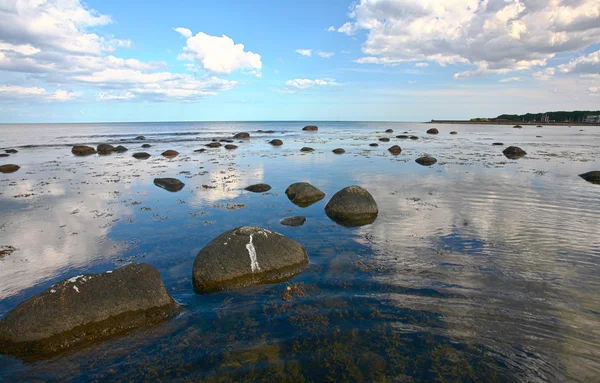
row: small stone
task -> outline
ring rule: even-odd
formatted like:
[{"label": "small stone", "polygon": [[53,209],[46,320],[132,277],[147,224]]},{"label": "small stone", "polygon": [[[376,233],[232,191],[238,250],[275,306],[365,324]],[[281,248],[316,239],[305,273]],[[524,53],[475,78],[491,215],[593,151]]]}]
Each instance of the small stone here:
[{"label": "small stone", "polygon": [[134,153],[132,156],[137,159],[147,159],[151,157],[152,156],[148,153],[144,152],[137,152],[138,153]]},{"label": "small stone", "polygon": [[0,157],[8,157],[11,155],[4,153],[0,153]]},{"label": "small stone", "polygon": [[495,142],[491,145],[496,146],[502,146],[505,145],[501,142]]},{"label": "small stone", "polygon": [[386,137],[381,137],[383,138],[379,138],[379,141],[384,142],[389,142],[390,140],[390,139]]},{"label": "small stone", "polygon": [[270,190],[271,188],[271,186],[267,184],[262,183],[258,184],[251,185],[245,188],[245,190],[252,192],[259,193],[265,192]]},{"label": "small stone", "polygon": [[228,144],[224,146],[225,148],[225,149],[229,150],[233,150],[238,148],[238,146],[232,144]]},{"label": "small stone", "polygon": [[370,144],[369,145],[369,146],[373,147],[377,147],[380,145],[376,143],[372,143]]},{"label": "small stone", "polygon": [[139,136],[135,137],[135,140],[144,140],[146,139],[145,136]]},{"label": "small stone", "polygon": [[153,146],[150,144],[144,144],[140,147],[145,148],[149,148]]},{"label": "small stone", "polygon": [[458,133],[455,131],[451,131],[450,133],[451,135],[455,135]]},{"label": "small stone", "polygon": [[171,192],[177,192],[181,190],[185,185],[184,183],[177,179],[173,178],[155,178],[154,180],[154,184],[159,187]]},{"label": "small stone", "polygon": [[217,142],[212,142],[210,143],[205,145],[206,147],[213,148],[218,148],[222,146],[221,143]]},{"label": "small stone", "polygon": [[600,184],[600,171],[592,171],[582,174],[578,175],[588,182],[595,184]]},{"label": "small stone", "polygon": [[5,152],[11,154],[15,154],[19,152],[15,149],[8,149],[6,150],[5,151]]},{"label": "small stone", "polygon": [[201,149],[197,149],[193,151],[197,153],[202,153],[206,151],[206,149],[202,148]]},{"label": "small stone", "polygon": [[429,166],[434,165],[437,161],[437,159],[433,157],[428,156],[424,156],[424,157],[417,158],[415,161],[419,164],[423,166]]},{"label": "small stone", "polygon": [[385,130],[385,133],[393,133],[394,132],[393,129],[389,129]]},{"label": "small stone", "polygon": [[397,136],[396,137],[396,138],[401,139],[407,139],[410,137],[407,135],[399,135]]},{"label": "small stone", "polygon": [[513,128],[520,129],[523,127],[519,125],[515,125],[514,127],[513,125]]},{"label": "small stone", "polygon": [[113,150],[118,153],[122,153],[127,151],[129,150],[125,147],[121,145],[119,145]]},{"label": "small stone", "polygon": [[302,216],[292,216],[294,217],[290,217],[284,218],[280,220],[280,224],[287,226],[296,227],[301,226],[305,223],[306,219],[306,217]]},{"label": "small stone", "polygon": [[416,136],[410,136],[410,139],[413,140],[417,140],[420,138]]}]

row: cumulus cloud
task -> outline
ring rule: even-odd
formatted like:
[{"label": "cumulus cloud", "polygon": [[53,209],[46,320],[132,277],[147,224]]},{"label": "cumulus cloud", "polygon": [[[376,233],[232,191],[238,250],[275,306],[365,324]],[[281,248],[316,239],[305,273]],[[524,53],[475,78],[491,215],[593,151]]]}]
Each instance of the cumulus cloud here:
[{"label": "cumulus cloud", "polygon": [[179,57],[180,59],[194,61],[207,71],[219,74],[230,74],[235,71],[245,71],[259,76],[262,68],[261,55],[246,50],[243,44],[237,44],[229,37],[225,35],[219,36],[213,36],[200,32],[195,35],[188,29],[184,28],[175,28],[176,31],[187,38],[183,52]]},{"label": "cumulus cloud", "polygon": [[570,61],[569,63],[557,66],[559,72],[564,73],[587,74],[600,74],[600,49],[587,55],[584,55]]},{"label": "cumulus cloud", "polygon": [[286,93],[296,93],[299,91],[317,87],[321,88],[328,87],[340,86],[341,84],[332,79],[307,79],[297,78],[285,82],[285,88],[277,90]]},{"label": "cumulus cloud", "polygon": [[332,52],[318,51],[317,54],[319,57],[328,59],[334,56],[334,52]]},{"label": "cumulus cloud", "polygon": [[0,100],[19,100],[35,98],[36,99],[42,99],[46,101],[67,101],[81,96],[81,93],[62,90],[56,90],[51,92],[41,87],[29,87],[14,85],[0,85]]},{"label": "cumulus cloud", "polygon": [[312,50],[310,49],[297,49],[295,52],[303,56],[307,56],[308,57],[312,56]]},{"label": "cumulus cloud", "polygon": [[523,79],[519,77],[507,77],[509,78],[504,78],[499,80],[498,82],[500,83],[517,82],[523,81]]},{"label": "cumulus cloud", "polygon": [[361,47],[366,56],[357,59],[356,63],[392,65],[414,61],[429,61],[444,65],[460,63],[474,65],[476,69],[456,74],[457,79],[492,73],[504,74],[511,71],[530,70],[545,66],[557,53],[578,51],[600,41],[600,3],[596,0],[513,1],[497,0],[450,0],[442,2],[435,0],[361,0],[352,5],[349,16],[352,20],[337,28],[338,32],[352,35],[362,30],[367,31],[367,39]]},{"label": "cumulus cloud", "polygon": [[298,49],[294,51],[302,56],[311,57],[314,53],[318,56],[322,58],[328,59],[334,56],[336,54],[333,52],[322,51],[320,50],[315,51],[312,49]]}]

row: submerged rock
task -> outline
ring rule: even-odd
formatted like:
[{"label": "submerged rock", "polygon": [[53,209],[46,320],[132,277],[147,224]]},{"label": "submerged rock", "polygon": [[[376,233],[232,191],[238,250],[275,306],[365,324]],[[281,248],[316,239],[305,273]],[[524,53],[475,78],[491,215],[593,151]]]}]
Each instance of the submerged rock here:
[{"label": "submerged rock", "polygon": [[206,149],[202,148],[201,149],[197,149],[193,151],[197,153],[202,153],[206,151]]},{"label": "submerged rock", "polygon": [[228,144],[224,146],[225,148],[225,149],[229,150],[233,150],[238,148],[238,146],[232,144]]},{"label": "submerged rock", "polygon": [[144,140],[146,139],[145,136],[139,136],[135,137],[135,140]]},{"label": "submerged rock", "polygon": [[313,152],[314,150],[313,148],[309,147],[303,147],[302,149],[301,147],[301,152]]},{"label": "submerged rock", "polygon": [[434,165],[437,161],[437,159],[433,157],[429,156],[425,156],[418,158],[414,161],[421,165],[425,166],[429,166]]},{"label": "submerged rock", "polygon": [[279,146],[283,145],[283,142],[282,141],[278,139],[275,139],[269,142],[269,143],[274,146]]},{"label": "submerged rock", "polygon": [[377,147],[380,145],[376,143],[372,143],[370,144],[369,145],[369,146],[373,147]]},{"label": "submerged rock", "polygon": [[150,144],[144,144],[140,147],[145,148],[149,148],[153,146]]},{"label": "submerged rock", "polygon": [[519,125],[515,125],[514,127],[513,125],[513,128],[520,129],[523,127]]},{"label": "submerged rock", "polygon": [[148,153],[144,152],[137,152],[138,153],[134,153],[132,156],[137,159],[147,159],[151,157],[152,156]]},{"label": "submerged rock", "polygon": [[100,144],[97,146],[97,150],[98,154],[104,155],[112,153],[115,149],[112,145],[108,144]]},{"label": "submerged rock", "polygon": [[235,139],[241,139],[250,138],[250,134],[246,132],[241,132],[236,134],[232,137]]},{"label": "submerged rock", "polygon": [[385,137],[381,138],[379,138],[379,141],[384,142],[389,142],[390,140],[389,138]]},{"label": "submerged rock", "polygon": [[448,134],[452,135],[456,135],[458,133],[456,131],[452,131]]},{"label": "submerged rock", "polygon": [[180,153],[174,150],[167,150],[162,153],[162,156],[169,158],[174,158],[178,156],[179,154]]},{"label": "submerged rock", "polygon": [[260,193],[268,191],[271,189],[271,186],[267,184],[261,183],[257,184],[251,185],[245,188],[245,190],[252,192]]},{"label": "submerged rock", "polygon": [[168,191],[173,192],[177,192],[181,190],[185,185],[184,183],[177,179],[173,178],[155,178],[154,180],[154,184],[159,187]]},{"label": "submerged rock", "polygon": [[580,177],[589,182],[595,184],[600,184],[600,171],[592,171],[579,175]]},{"label": "submerged rock", "polygon": [[325,210],[326,214],[333,220],[339,224],[352,227],[365,225],[374,222],[378,214],[378,207],[372,195],[366,190],[359,186],[354,185],[345,188],[337,192],[326,205]]},{"label": "submerged rock", "polygon": [[122,153],[127,151],[129,150],[125,147],[121,145],[118,146],[113,150],[118,153]]},{"label": "submerged rock", "polygon": [[400,154],[402,150],[400,146],[396,145],[394,145],[388,149],[389,152],[395,155],[396,155]]},{"label": "submerged rock", "polygon": [[198,254],[194,262],[192,279],[195,292],[201,294],[205,294],[223,290],[239,288],[258,283],[270,283],[282,281],[295,275],[304,269],[308,264],[308,257],[306,251],[300,244],[280,234],[259,227],[245,226],[221,234],[202,249]]},{"label": "submerged rock", "polygon": [[10,155],[6,153],[0,153],[0,157],[9,157]]},{"label": "submerged rock", "polygon": [[416,136],[410,136],[410,139],[413,140],[417,140],[420,138]]},{"label": "submerged rock", "polygon": [[0,352],[24,357],[44,357],[78,345],[107,338],[116,334],[163,321],[177,312],[177,305],[166,290],[158,272],[153,266],[146,264],[131,264],[110,272],[84,275],[63,280],[41,293],[32,297],[18,305],[0,320]]},{"label": "submerged rock", "polygon": [[439,132],[437,128],[431,128],[425,133],[430,134],[438,134]]},{"label": "submerged rock", "polygon": [[5,153],[11,154],[15,154],[19,152],[15,149],[7,149],[6,148]]},{"label": "submerged rock", "polygon": [[501,142],[495,142],[491,145],[496,146],[502,146],[505,144]]},{"label": "submerged rock", "polygon": [[309,183],[305,182],[299,182],[291,185],[285,190],[285,194],[291,202],[301,207],[306,207],[311,205],[319,201],[325,197],[325,193],[319,189]]},{"label": "submerged rock", "polygon": [[401,139],[407,139],[410,137],[407,135],[399,135],[397,136],[396,137],[396,138]]},{"label": "submerged rock", "polygon": [[393,129],[389,129],[385,130],[385,133],[393,133],[394,132]]},{"label": "submerged rock", "polygon": [[212,142],[210,143],[205,145],[206,147],[213,148],[218,148],[222,146],[222,144],[218,142]]},{"label": "submerged rock", "polygon": [[518,147],[514,146],[510,146],[503,151],[503,153],[507,158],[512,159],[518,159],[523,157],[527,154],[525,151]]},{"label": "submerged rock", "polygon": [[337,148],[332,151],[332,152],[336,154],[344,154],[345,152],[346,151],[342,148]]},{"label": "submerged rock", "polygon": [[4,165],[0,165],[0,173],[13,173],[19,170],[20,168],[21,167],[15,164],[6,164]]},{"label": "submerged rock", "polygon": [[91,155],[96,153],[96,151],[93,147],[81,145],[74,145],[71,151],[73,155],[80,156],[84,156]]},{"label": "submerged rock", "polygon": [[313,125],[308,125],[303,128],[303,131],[318,131],[318,127]]},{"label": "submerged rock", "polygon": [[287,217],[280,220],[280,224],[281,224],[285,226],[295,227],[302,226],[306,221],[306,217],[302,216],[294,216],[292,217]]}]

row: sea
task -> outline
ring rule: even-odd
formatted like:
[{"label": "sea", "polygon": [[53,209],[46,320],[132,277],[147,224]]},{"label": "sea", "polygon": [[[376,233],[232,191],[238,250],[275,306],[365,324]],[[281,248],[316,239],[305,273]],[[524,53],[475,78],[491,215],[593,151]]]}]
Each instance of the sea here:
[{"label": "sea", "polygon": [[[285,122],[177,122],[81,124],[0,124],[0,153],[12,148],[18,151],[0,159],[0,164],[18,164],[18,172],[0,175],[0,250],[7,250],[0,257],[0,318],[20,303],[68,277],[103,272],[131,263],[148,263],[157,268],[170,294],[182,308],[178,315],[163,323],[70,350],[48,359],[28,361],[0,354],[0,382],[99,382],[103,381],[234,382],[587,382],[600,381],[600,187],[578,176],[600,168],[600,127],[556,126],[437,125],[414,122],[289,121]],[[286,281],[202,295],[192,289],[192,266],[199,251],[220,233],[248,224],[281,233],[303,245],[310,259],[307,269]],[[337,191],[356,184],[372,193],[380,212],[373,224],[356,227],[341,226],[327,217],[323,208]],[[284,192],[294,182],[309,182],[327,194],[324,199],[304,209],[291,203]],[[103,143],[126,146],[128,152],[78,157],[71,154],[72,145],[97,145]],[[186,184],[181,191],[172,193],[153,185],[156,177],[175,177]],[[234,140],[235,150],[205,148],[213,140],[231,139],[237,132],[249,132],[250,139]],[[305,215],[306,223],[298,228],[281,225],[281,218]],[[509,146],[520,146],[528,155],[515,161],[502,153]],[[273,188],[265,193],[250,193],[244,187],[265,182]],[[425,154],[438,160],[433,166],[422,166],[414,161]],[[131,154],[143,151],[152,155],[147,161],[137,160]],[[171,160],[160,155],[168,148],[181,153]],[[398,144],[403,152],[394,156],[387,149]],[[309,124],[319,126],[318,133],[301,130]],[[269,144],[271,139],[283,140],[282,147]],[[436,136],[425,132],[433,126],[440,131]],[[345,154],[333,154],[334,148],[345,148]],[[314,147],[314,152],[300,152],[301,147]]]}]

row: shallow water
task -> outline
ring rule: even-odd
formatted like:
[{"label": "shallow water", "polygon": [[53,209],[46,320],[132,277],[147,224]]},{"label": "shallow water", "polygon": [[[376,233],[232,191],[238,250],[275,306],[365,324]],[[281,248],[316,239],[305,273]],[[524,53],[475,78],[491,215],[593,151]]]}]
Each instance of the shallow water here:
[{"label": "shallow water", "polygon": [[[0,258],[0,314],[68,276],[108,270],[130,262],[147,262],[158,268],[171,294],[184,308],[181,314],[166,323],[66,353],[46,361],[28,363],[0,355],[0,379],[7,382],[120,380],[129,381],[453,381],[595,381],[600,374],[600,186],[585,182],[577,174],[600,169],[600,129],[555,127],[513,129],[509,126],[437,125],[439,136],[424,134],[430,125],[415,123],[319,123],[319,133],[302,132],[303,122],[250,123],[190,123],[55,125],[0,125],[0,148],[18,148],[19,153],[0,159],[0,164],[15,163],[22,167],[14,174],[0,174],[0,246],[13,246],[17,250]],[[287,282],[207,295],[194,295],[191,283],[192,264],[198,251],[221,232],[243,225],[256,225],[274,230],[301,243],[309,253],[310,267]],[[357,228],[340,227],[324,214],[323,207],[335,192],[354,183],[372,192],[381,214],[373,224]],[[325,192],[327,198],[305,209],[293,205],[283,193],[287,186],[298,181],[308,181]],[[107,156],[73,157],[69,151],[72,144],[122,143],[130,152]],[[252,138],[239,144],[238,150],[210,149],[203,153],[192,152],[215,138],[228,138],[238,131],[250,131]],[[153,185],[154,177],[177,177],[187,185],[180,192],[170,193]],[[529,155],[516,161],[505,158],[495,141],[522,147]],[[304,226],[293,228],[279,225],[280,218],[301,214],[308,218]],[[273,190],[259,195],[242,190],[246,185],[261,182],[271,184]],[[439,159],[431,168],[418,165],[413,160],[426,153]],[[130,157],[134,151],[149,151],[153,156],[145,162]],[[173,160],[159,156],[167,148],[182,153]],[[393,138],[406,131],[421,137],[413,141]],[[397,143],[404,151],[393,157],[386,149]],[[274,149],[266,141],[280,137],[285,145]],[[299,152],[304,145],[317,149],[312,154]],[[343,147],[347,154],[335,155],[331,149]],[[255,133],[257,129],[277,131],[271,134]],[[391,137],[390,143],[376,141],[380,137]],[[146,142],[132,139],[144,134]],[[143,142],[154,147],[139,149]]]}]

